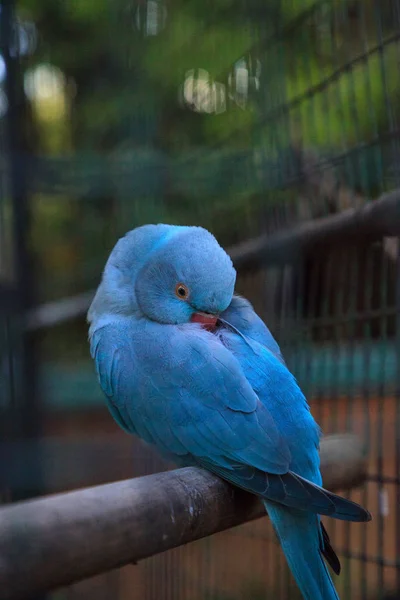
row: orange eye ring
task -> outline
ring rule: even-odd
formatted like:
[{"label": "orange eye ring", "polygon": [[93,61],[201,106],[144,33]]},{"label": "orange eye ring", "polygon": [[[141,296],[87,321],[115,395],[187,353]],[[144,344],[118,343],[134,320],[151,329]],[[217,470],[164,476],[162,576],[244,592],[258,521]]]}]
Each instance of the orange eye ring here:
[{"label": "orange eye ring", "polygon": [[189,296],[189,290],[187,286],[186,285],[182,283],[178,283],[175,287],[175,293],[178,299],[179,299],[183,301],[187,300]]}]

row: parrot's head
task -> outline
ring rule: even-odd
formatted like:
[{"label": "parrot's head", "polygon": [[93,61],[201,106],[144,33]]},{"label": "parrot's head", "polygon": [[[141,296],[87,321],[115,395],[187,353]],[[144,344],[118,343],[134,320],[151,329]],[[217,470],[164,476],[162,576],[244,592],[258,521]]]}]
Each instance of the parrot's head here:
[{"label": "parrot's head", "polygon": [[200,227],[171,226],[162,224],[142,226],[131,231],[118,241],[108,260],[103,274],[103,278],[89,312],[89,322],[102,314],[109,313],[142,315],[158,323],[177,324],[198,321],[211,328],[218,315],[228,307],[232,299],[236,277],[236,273],[230,258],[211,233]]}]

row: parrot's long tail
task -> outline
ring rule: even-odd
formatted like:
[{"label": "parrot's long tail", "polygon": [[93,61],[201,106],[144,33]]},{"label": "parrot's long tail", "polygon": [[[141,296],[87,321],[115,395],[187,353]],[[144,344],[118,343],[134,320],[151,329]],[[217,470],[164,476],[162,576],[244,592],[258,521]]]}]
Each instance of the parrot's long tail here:
[{"label": "parrot's long tail", "polygon": [[291,571],[303,596],[304,600],[339,600],[337,593],[321,553],[321,536],[318,515],[309,512],[285,507],[272,502],[264,502],[266,508],[277,534]]}]

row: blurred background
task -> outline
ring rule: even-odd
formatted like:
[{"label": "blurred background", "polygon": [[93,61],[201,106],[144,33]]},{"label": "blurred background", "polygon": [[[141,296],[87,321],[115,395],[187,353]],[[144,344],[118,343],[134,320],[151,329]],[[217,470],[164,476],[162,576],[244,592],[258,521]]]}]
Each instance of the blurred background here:
[{"label": "blurred background", "polygon": [[[120,235],[144,222],[200,224],[210,229],[227,248],[375,201],[382,193],[400,188],[400,0],[346,0],[1,0],[0,5],[0,435],[1,439],[0,492],[3,503],[163,470],[168,466],[117,428],[107,410],[89,356],[85,314],[109,252]],[[364,439],[369,451],[368,482],[350,495],[373,512],[374,520],[367,527],[326,522],[343,566],[337,586],[343,600],[400,598],[400,315],[399,239],[342,241],[339,233],[334,245],[298,254],[297,261],[251,265],[239,270],[238,290],[249,298],[277,338],[325,433],[354,431]],[[298,598],[267,518],[47,595],[46,599],[247,600]]]}]

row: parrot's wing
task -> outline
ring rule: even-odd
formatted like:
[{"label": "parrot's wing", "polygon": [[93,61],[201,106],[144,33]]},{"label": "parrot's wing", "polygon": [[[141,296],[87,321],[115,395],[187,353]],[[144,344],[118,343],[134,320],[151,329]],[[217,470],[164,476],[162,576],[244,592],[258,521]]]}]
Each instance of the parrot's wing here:
[{"label": "parrot's wing", "polygon": [[182,327],[162,325],[148,322],[130,333],[118,325],[109,325],[94,333],[91,339],[91,352],[95,360],[100,384],[110,403],[112,412],[123,428],[136,433],[146,441],[154,443],[163,451],[180,455],[212,457],[221,465],[225,464],[225,456],[240,463],[248,463],[273,473],[286,473],[290,462],[290,452],[269,412],[262,406],[234,356],[213,336],[196,325]]},{"label": "parrot's wing", "polygon": [[245,337],[261,344],[271,352],[284,364],[284,360],[279,346],[269,329],[263,321],[257,314],[248,300],[240,296],[235,295],[232,299],[231,303],[227,309],[222,313],[221,317]]},{"label": "parrot's wing", "polygon": [[[256,390],[262,403],[268,406],[280,398],[286,400],[290,407],[291,419],[295,418],[299,427],[297,432],[296,443],[300,445],[298,454],[302,454],[302,462],[306,461],[308,472],[312,463],[312,471],[319,473],[319,458],[318,454],[320,430],[310,414],[309,406],[294,377],[287,369],[281,356],[277,354],[276,347],[270,340],[271,334],[246,300],[238,298],[239,311],[231,313],[229,322],[234,322],[240,334],[243,330],[248,335],[238,335],[227,329],[220,330],[219,335],[226,348],[235,356],[252,388]],[[208,466],[206,467],[240,487],[245,487],[240,483],[245,480],[264,499],[275,499],[285,505],[314,511],[322,515],[328,515],[338,519],[356,521],[370,521],[370,514],[357,504],[331,493],[320,486],[320,477],[312,482],[292,471],[284,474],[272,474],[244,465],[227,470],[218,466]],[[291,464],[299,464],[297,453],[293,457]],[[244,319],[240,306],[245,311],[246,317]],[[326,553],[329,553],[329,544],[326,544]],[[328,557],[333,562],[334,558],[333,554]],[[285,403],[279,405],[282,409]]]},{"label": "parrot's wing", "polygon": [[[122,417],[125,427],[166,452],[178,455],[189,455],[195,462],[237,485],[264,498],[325,514],[335,514],[336,508],[332,500],[334,495],[289,472],[290,452],[267,408],[261,403],[244,375],[236,358],[215,337],[196,326],[160,326],[148,321],[133,332],[114,325],[108,326],[92,337],[92,349],[102,387],[110,401]],[[337,507],[345,514],[352,503],[342,500],[347,505]]]}]

